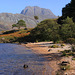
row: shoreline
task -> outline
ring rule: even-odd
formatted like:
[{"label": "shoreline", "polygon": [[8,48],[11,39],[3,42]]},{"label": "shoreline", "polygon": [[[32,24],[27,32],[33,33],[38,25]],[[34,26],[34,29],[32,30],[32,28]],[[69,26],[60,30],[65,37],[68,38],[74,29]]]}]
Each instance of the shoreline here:
[{"label": "shoreline", "polygon": [[[26,48],[32,49],[32,50],[35,54],[39,54],[41,56],[46,58],[49,63],[49,65],[52,69],[52,75],[55,75],[55,73],[59,68],[57,64],[55,64],[59,61],[53,60],[51,58],[52,61],[49,60],[51,59],[47,57],[51,57],[49,55],[54,52],[48,52],[48,50],[49,48],[42,45],[43,46],[39,46],[39,44],[46,43],[53,43],[51,42],[40,42],[38,43],[33,43],[23,44],[21,45],[28,47]],[[41,52],[41,50],[42,50],[42,51]],[[54,57],[54,56],[53,55],[53,57]]]},{"label": "shoreline", "polygon": [[[75,62],[71,60],[73,58],[71,57],[64,57],[66,58],[62,57],[61,58],[61,54],[60,51],[64,51],[66,48],[68,50],[70,46],[68,45],[67,45],[63,48],[50,48],[47,46],[45,46],[45,44],[49,44],[53,42],[39,42],[37,43],[33,43],[23,44],[21,45],[28,47],[26,48],[32,49],[32,50],[34,53],[46,58],[46,59],[49,63],[49,65],[53,70],[52,71],[52,75],[56,75],[56,71],[60,69],[58,64],[62,62],[63,61],[69,61],[70,62],[72,66],[74,65],[75,67]],[[70,75],[71,75],[72,71],[75,75],[75,71],[74,73],[75,70],[68,70],[63,74],[65,75],[67,71],[67,74]],[[47,51],[50,49],[51,49],[51,51]],[[71,63],[71,62],[72,62],[73,63]]]}]

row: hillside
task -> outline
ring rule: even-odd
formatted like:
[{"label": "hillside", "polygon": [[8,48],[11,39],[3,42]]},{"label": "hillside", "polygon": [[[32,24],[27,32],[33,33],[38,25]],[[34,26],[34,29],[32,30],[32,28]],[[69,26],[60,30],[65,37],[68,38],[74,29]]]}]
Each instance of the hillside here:
[{"label": "hillside", "polygon": [[32,6],[27,6],[26,8],[22,10],[21,14],[23,14],[30,17],[37,16],[42,19],[55,18],[57,18],[52,12],[50,9],[41,8],[37,6],[31,7]]},{"label": "hillside", "polygon": [[0,28],[1,28],[5,29],[3,28],[4,26],[6,30],[6,26],[9,30],[10,29],[12,28],[12,24],[19,22],[18,21],[18,20],[23,19],[25,21],[28,28],[32,28],[36,26],[36,22],[34,18],[28,17],[24,15],[20,14],[16,14],[8,13],[0,13]]},{"label": "hillside", "polygon": [[[18,22],[18,21],[22,19],[23,20],[26,22],[26,26],[29,28],[34,28],[38,22],[39,22],[45,19],[52,18],[57,18],[49,9],[41,8],[36,6],[32,7],[29,6],[27,7],[23,10],[22,9],[21,14],[17,14],[7,13],[0,13],[0,31],[3,30],[11,30],[12,28],[12,24],[14,24]],[[35,21],[34,16],[38,16],[39,18],[37,21],[36,19]]]}]

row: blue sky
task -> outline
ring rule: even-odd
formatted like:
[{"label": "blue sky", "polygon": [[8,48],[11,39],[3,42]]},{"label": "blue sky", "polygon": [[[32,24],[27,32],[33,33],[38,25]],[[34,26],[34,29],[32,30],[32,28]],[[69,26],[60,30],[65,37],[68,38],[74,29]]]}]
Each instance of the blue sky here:
[{"label": "blue sky", "polygon": [[61,16],[62,14],[62,8],[65,7],[65,6],[68,2],[69,4],[71,0],[1,0],[0,3],[0,13],[6,12],[11,13],[15,13],[13,14],[18,13],[19,13],[27,6],[38,6],[42,8],[45,8],[50,9],[57,17],[58,15]]}]

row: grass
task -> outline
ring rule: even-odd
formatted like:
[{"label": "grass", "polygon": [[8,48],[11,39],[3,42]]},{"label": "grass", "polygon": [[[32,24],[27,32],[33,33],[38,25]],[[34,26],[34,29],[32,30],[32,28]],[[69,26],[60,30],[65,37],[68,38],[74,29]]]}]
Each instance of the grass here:
[{"label": "grass", "polygon": [[36,40],[36,43],[38,43],[38,40]]},{"label": "grass", "polygon": [[57,51],[60,52],[60,50]]},{"label": "grass", "polygon": [[[12,42],[19,42],[17,41],[18,38],[22,38],[30,34],[30,32],[29,32],[30,30],[24,30],[25,29],[17,30],[17,31],[14,31],[12,30],[12,31],[7,31],[3,33],[6,33],[6,34],[2,34],[2,35],[0,35],[0,43],[12,43]],[[24,38],[23,40],[25,40]],[[13,31],[13,32],[12,32]],[[21,39],[20,39],[21,40]]]},{"label": "grass", "polygon": [[55,42],[57,43],[61,43],[61,44],[65,42],[61,40]]},{"label": "grass", "polygon": [[61,44],[61,46],[65,46],[65,44]]},{"label": "grass", "polygon": [[62,66],[61,64],[60,69],[63,70],[69,70],[70,69],[70,65]]},{"label": "grass", "polygon": [[66,57],[70,56],[74,56],[74,52],[73,52],[70,50],[63,50],[65,51],[61,51],[62,55],[62,56],[66,56]]},{"label": "grass", "polygon": [[72,60],[75,60],[75,58],[72,58]]},{"label": "grass", "polygon": [[49,46],[49,48],[61,48],[57,45],[51,45],[53,46]]},{"label": "grass", "polygon": [[64,71],[62,70],[57,70],[55,75],[64,75]]}]

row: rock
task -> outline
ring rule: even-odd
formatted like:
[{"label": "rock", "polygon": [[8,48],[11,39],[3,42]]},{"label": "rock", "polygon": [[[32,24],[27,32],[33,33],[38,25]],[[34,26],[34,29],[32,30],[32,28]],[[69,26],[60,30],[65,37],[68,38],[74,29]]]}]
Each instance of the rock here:
[{"label": "rock", "polygon": [[[18,22],[20,20],[24,20],[26,23],[27,28],[33,28],[37,26],[37,22],[38,23],[46,19],[49,19],[56,18],[58,17],[54,15],[49,9],[41,8],[36,6],[32,7],[29,6],[27,7],[23,10],[22,10],[21,14],[17,14],[7,13],[0,13],[0,28],[1,32],[3,30],[11,30],[12,28],[12,24],[14,24]],[[39,19],[37,20],[34,19],[34,16],[38,16]]]},{"label": "rock", "polygon": [[67,66],[69,63],[70,65],[69,61],[62,61],[61,65],[63,66]]},{"label": "rock", "polygon": [[48,52],[52,50],[50,49],[49,49]]},{"label": "rock", "polygon": [[26,8],[22,10],[21,14],[31,17],[32,15],[32,17],[37,16],[41,19],[42,19],[45,18],[43,19],[53,18],[57,18],[52,12],[50,9],[41,8],[37,6],[32,6],[34,7],[28,6]]},{"label": "rock", "polygon": [[66,64],[70,64],[69,61],[62,61],[63,65],[65,63]]},{"label": "rock", "polygon": [[28,68],[28,65],[24,64],[23,68]]}]

